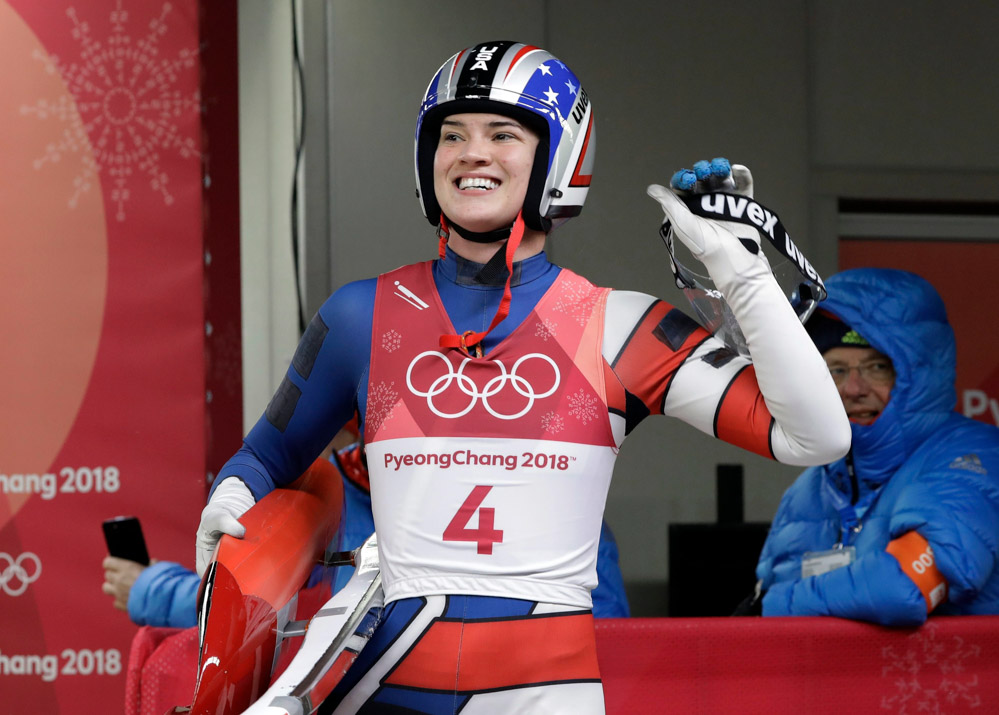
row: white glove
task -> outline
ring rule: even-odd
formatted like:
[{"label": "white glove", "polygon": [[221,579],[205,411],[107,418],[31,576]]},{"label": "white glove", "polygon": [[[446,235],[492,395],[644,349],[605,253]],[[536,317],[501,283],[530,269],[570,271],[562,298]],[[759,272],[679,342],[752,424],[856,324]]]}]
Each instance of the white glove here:
[{"label": "white glove", "polygon": [[252,507],[255,503],[254,497],[244,483],[236,477],[228,477],[223,480],[214,491],[208,503],[202,512],[196,538],[196,568],[199,576],[203,576],[213,558],[218,543],[223,533],[237,538],[242,538],[245,534],[245,528],[237,519]]},{"label": "white glove", "polygon": [[760,234],[755,228],[737,222],[709,219],[694,215],[676,194],[688,192],[699,194],[718,190],[738,194],[751,199],[753,194],[753,179],[748,167],[734,164],[726,174],[682,171],[674,175],[672,183],[677,188],[671,189],[655,184],[648,187],[647,193],[659,202],[672,226],[676,235],[694,256],[704,264],[716,285],[723,293],[739,278],[757,274],[762,269],[770,272],[769,264],[760,246]]}]

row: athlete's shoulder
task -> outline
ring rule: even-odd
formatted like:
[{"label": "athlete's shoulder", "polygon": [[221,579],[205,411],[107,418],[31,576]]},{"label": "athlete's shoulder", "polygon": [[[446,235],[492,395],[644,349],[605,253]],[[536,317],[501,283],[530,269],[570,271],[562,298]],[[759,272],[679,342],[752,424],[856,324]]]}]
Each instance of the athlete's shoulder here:
[{"label": "athlete's shoulder", "polygon": [[415,271],[425,270],[433,262],[425,261],[399,267],[375,277],[353,281],[345,284],[328,297],[318,313],[327,326],[337,325],[344,328],[363,330],[371,325],[379,280],[396,279],[400,276]]},{"label": "athlete's shoulder", "polygon": [[377,284],[377,278],[368,278],[350,282],[345,284],[339,288],[327,299],[326,304],[335,306],[348,305],[360,301],[373,300]]},{"label": "athlete's shoulder", "polygon": [[593,289],[610,292],[612,289],[608,287],[599,285],[591,280],[587,277],[569,268],[551,262],[547,262],[549,266],[556,271],[556,276],[563,281],[567,281],[585,284]]},{"label": "athlete's shoulder", "polygon": [[348,283],[342,286],[329,296],[320,309],[319,314],[326,325],[331,326],[335,324],[344,325],[354,324],[364,316],[368,316],[369,323],[375,299],[377,284],[377,278],[369,278]]},{"label": "athlete's shoulder", "polygon": [[653,305],[662,301],[655,297],[641,292],[635,291],[611,289],[608,294],[607,303],[607,311],[609,316],[613,315],[615,318],[640,317]]},{"label": "athlete's shoulder", "polygon": [[606,301],[605,346],[619,348],[632,339],[638,326],[642,324],[648,328],[647,333],[660,343],[664,343],[675,351],[688,342],[691,335],[697,334],[697,342],[703,340],[706,335],[695,320],[671,304],[657,297],[636,291],[611,290]]}]

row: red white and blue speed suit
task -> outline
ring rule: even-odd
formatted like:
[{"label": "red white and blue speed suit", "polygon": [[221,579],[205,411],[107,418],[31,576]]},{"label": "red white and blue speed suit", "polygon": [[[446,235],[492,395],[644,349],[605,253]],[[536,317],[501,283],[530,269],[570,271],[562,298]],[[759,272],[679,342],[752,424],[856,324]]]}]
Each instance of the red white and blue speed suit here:
[{"label": "red white and blue speed suit", "polygon": [[[482,268],[448,251],[445,260],[403,268],[380,278],[346,285],[329,299],[310,324],[285,379],[265,413],[219,476],[241,478],[257,498],[301,473],[357,408],[363,419],[386,604],[382,625],[320,712],[396,706],[412,712],[603,712],[588,593],[595,584],[594,564],[603,507],[616,454],[627,433],[650,414],[668,414],[758,454],[794,463],[822,443],[826,405],[802,411],[800,395],[780,390],[789,366],[777,364],[786,321],[774,319],[746,330],[768,359],[755,366],[733,353],[673,306],[642,294],[602,289],[536,255],[513,266],[511,315],[486,337],[482,359],[438,348],[439,335],[486,330],[502,295],[502,285],[482,285],[476,277]],[[756,300],[751,278],[740,301]],[[757,382],[758,369],[769,393],[765,403]],[[777,291],[759,300],[787,301]]]}]

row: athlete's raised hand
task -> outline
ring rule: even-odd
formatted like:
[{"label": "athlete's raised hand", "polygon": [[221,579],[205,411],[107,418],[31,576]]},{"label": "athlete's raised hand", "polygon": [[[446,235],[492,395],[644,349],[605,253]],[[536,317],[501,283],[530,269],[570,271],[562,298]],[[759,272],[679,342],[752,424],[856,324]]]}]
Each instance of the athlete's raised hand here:
[{"label": "athlete's raised hand", "polygon": [[717,158],[710,161],[700,161],[694,164],[694,169],[681,169],[673,175],[670,188],[655,184],[648,187],[647,193],[659,202],[676,235],[692,254],[706,266],[718,285],[748,270],[759,268],[761,263],[769,270],[769,265],[760,248],[760,233],[754,228],[742,223],[705,218],[693,214],[688,208],[686,202],[692,196],[718,192],[737,195],[733,197],[705,197],[704,200],[727,201],[751,201],[753,194],[753,179],[750,170],[742,165],[731,165],[727,159]]}]

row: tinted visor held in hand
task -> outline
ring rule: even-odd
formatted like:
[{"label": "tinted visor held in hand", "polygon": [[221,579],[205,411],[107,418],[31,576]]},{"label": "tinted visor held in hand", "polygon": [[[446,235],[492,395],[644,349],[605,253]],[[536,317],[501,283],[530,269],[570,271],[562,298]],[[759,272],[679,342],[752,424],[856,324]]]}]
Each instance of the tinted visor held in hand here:
[{"label": "tinted visor held in hand", "polygon": [[[777,215],[754,200],[741,195],[721,192],[680,196],[692,213],[705,218],[742,223],[756,229],[763,238],[758,245],[751,241],[740,239],[749,251],[756,253],[764,246],[764,256],[800,321],[804,323],[827,294],[821,278],[787,233]],[[683,291],[692,308],[699,323],[741,356],[750,356],[746,340],[723,294],[715,287],[711,278],[687,268],[678,258],[677,248],[684,250],[682,242],[674,241],[672,225],[667,221],[660,227],[660,234],[666,246],[676,286]],[[688,254],[687,261],[695,265],[700,263]]]}]

